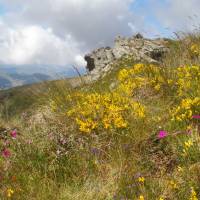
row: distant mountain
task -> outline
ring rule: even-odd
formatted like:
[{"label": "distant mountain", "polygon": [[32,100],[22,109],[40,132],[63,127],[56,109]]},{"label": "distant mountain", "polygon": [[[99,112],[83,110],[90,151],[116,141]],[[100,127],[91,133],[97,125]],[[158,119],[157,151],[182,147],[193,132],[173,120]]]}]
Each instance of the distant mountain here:
[{"label": "distant mountain", "polygon": [[[12,65],[0,65],[0,90],[23,85],[35,83],[48,80],[60,79],[68,77],[72,77],[77,76],[76,71],[72,68],[67,67],[45,66],[35,65],[37,66],[31,65],[14,66]],[[82,74],[84,73],[84,69],[80,70],[81,75]]]},{"label": "distant mountain", "polygon": [[15,73],[17,74],[6,74],[6,76],[1,74],[0,75],[0,89],[5,89],[17,86],[23,85],[30,84],[38,82],[47,80],[51,80],[53,78],[47,75],[38,73],[30,75],[24,74],[19,74]]},{"label": "distant mountain", "polygon": [[12,82],[9,80],[3,77],[2,78],[0,74],[0,89],[3,88],[8,88],[12,86]]}]

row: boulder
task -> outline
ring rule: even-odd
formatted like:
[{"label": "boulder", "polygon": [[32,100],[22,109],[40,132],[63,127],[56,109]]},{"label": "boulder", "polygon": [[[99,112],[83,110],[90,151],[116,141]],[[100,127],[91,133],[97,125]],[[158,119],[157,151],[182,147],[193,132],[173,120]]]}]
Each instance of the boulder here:
[{"label": "boulder", "polygon": [[165,41],[161,39],[156,39],[152,40],[150,39],[146,39],[139,33],[134,36],[130,38],[123,37],[119,36],[115,39],[113,48],[108,47],[104,48],[105,47],[94,50],[92,53],[85,55],[85,59],[87,63],[87,67],[88,75],[91,76],[91,80],[94,81],[104,76],[111,70],[112,70],[112,64],[117,60],[125,56],[133,56],[134,59],[138,62],[143,62],[156,63],[160,62],[165,54],[168,50],[168,49],[165,44]]}]

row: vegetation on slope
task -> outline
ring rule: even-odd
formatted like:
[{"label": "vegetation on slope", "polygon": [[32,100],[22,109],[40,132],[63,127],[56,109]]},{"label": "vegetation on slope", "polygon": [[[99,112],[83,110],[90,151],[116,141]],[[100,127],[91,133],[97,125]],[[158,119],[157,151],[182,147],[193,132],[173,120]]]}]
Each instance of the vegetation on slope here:
[{"label": "vegetation on slope", "polygon": [[[23,105],[22,97],[30,95],[28,91],[13,96],[7,100],[12,103],[7,104],[6,113],[2,112],[0,127],[0,145],[1,149],[0,166],[0,183],[1,199],[39,199],[77,200],[81,199],[90,200],[120,200],[124,199],[131,200],[160,200],[164,199],[179,200],[195,200],[200,199],[200,129],[200,40],[198,36],[190,35],[176,41],[169,41],[170,52],[159,66],[146,63],[136,63],[130,58],[122,59],[115,67],[114,71],[98,82],[75,89],[70,88],[65,81],[55,82],[45,87],[45,91],[34,93],[31,105],[38,103],[32,108]],[[5,111],[5,100],[2,104],[2,111]]]}]

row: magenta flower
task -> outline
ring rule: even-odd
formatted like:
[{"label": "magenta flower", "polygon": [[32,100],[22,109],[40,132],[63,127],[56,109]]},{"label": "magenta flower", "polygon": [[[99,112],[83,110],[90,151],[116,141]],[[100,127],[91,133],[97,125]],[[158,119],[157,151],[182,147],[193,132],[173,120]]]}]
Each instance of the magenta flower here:
[{"label": "magenta flower", "polygon": [[9,158],[11,155],[11,153],[9,149],[4,149],[2,152],[2,156],[5,158]]},{"label": "magenta flower", "polygon": [[14,138],[18,137],[17,136],[17,131],[15,130],[14,129],[11,133],[11,137]]},{"label": "magenta flower", "polygon": [[194,119],[200,119],[200,115],[195,115],[191,117]]},{"label": "magenta flower", "polygon": [[162,130],[162,131],[159,132],[158,137],[160,139],[165,138],[167,136],[167,132]]}]

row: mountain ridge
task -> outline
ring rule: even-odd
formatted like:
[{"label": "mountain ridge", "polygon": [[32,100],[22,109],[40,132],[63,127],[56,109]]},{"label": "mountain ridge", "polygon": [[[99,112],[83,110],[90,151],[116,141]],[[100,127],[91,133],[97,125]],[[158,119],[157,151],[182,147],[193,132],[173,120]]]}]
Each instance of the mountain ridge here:
[{"label": "mountain ridge", "polygon": [[[6,89],[19,86],[36,83],[49,80],[54,80],[73,77],[77,76],[77,72],[72,68],[66,67],[60,66],[62,67],[56,66],[43,66],[37,65],[39,66],[29,65],[24,65],[20,66],[12,65],[0,65],[0,89]],[[84,72],[83,68],[81,68],[79,73],[83,74]]]}]

